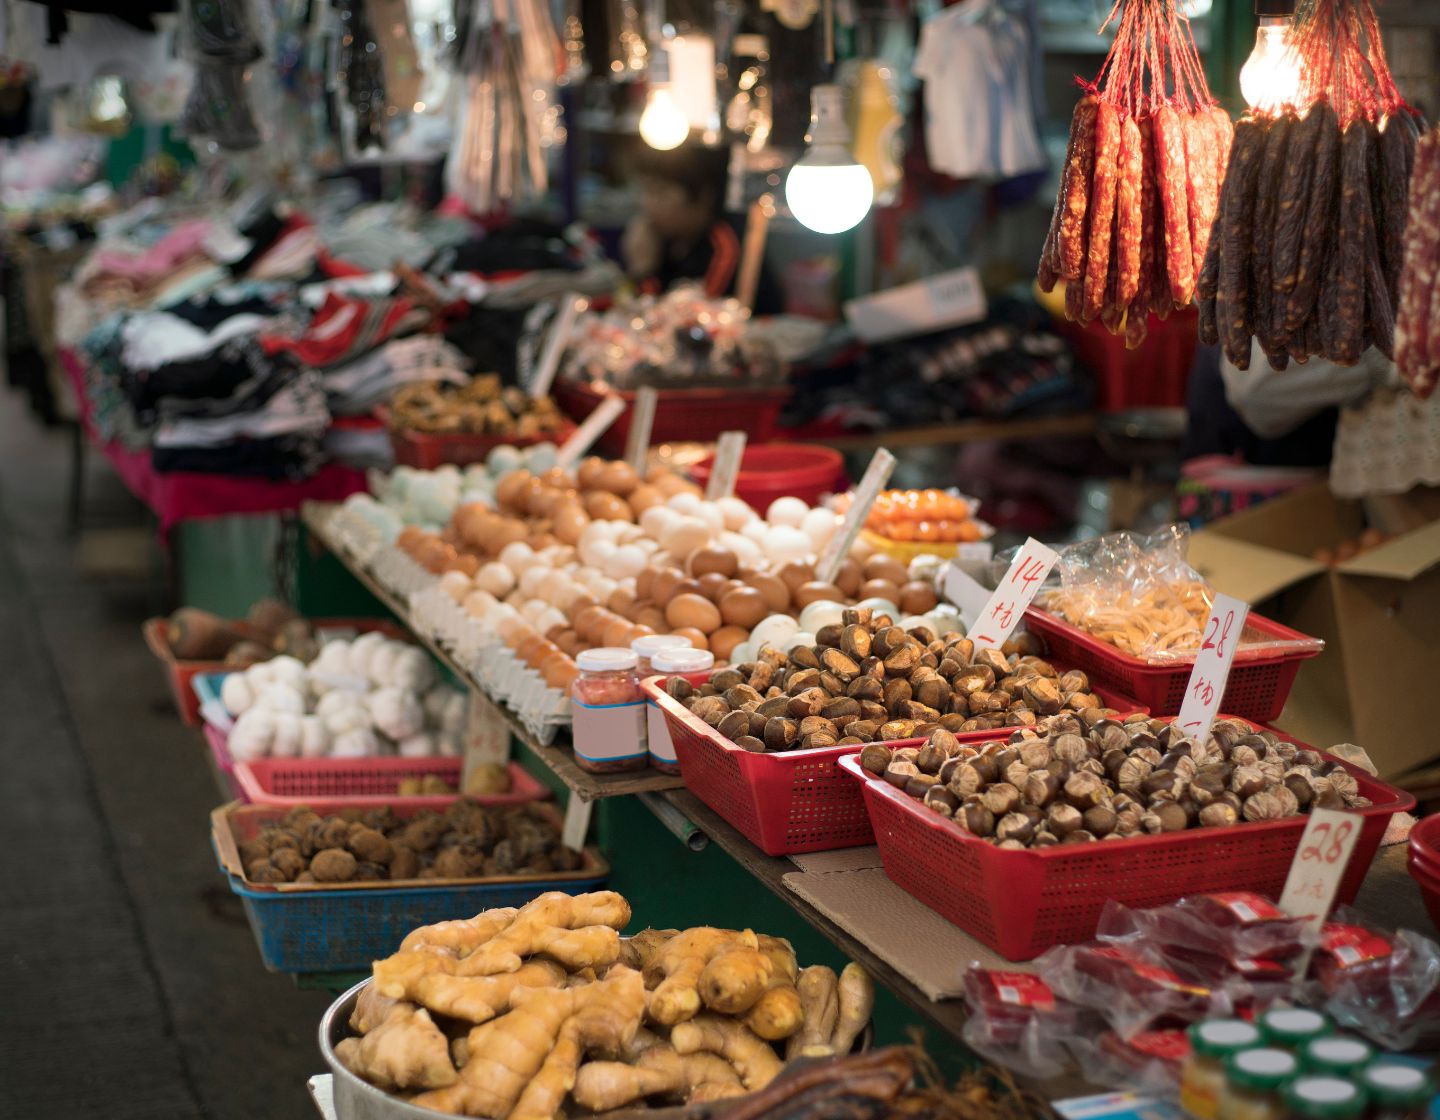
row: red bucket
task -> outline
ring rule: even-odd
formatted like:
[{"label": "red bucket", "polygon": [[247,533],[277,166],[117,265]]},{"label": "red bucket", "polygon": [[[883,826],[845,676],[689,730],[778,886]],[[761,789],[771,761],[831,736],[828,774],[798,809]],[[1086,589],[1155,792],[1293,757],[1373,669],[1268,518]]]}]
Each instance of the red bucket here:
[{"label": "red bucket", "polygon": [[[794,496],[814,506],[824,494],[841,492],[848,484],[842,454],[832,448],[806,444],[765,444],[746,447],[736,481],[735,494],[763,515],[773,501],[784,496]],[[690,468],[694,479],[703,489],[708,484],[714,460],[712,455]]]}]

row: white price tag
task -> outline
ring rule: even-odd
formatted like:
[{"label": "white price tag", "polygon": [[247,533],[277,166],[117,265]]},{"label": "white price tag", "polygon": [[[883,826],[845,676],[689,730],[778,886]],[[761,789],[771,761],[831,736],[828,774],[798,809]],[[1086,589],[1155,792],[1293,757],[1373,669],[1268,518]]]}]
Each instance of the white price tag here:
[{"label": "white price tag", "polygon": [[885,448],[879,448],[875,453],[859,485],[855,488],[854,497],[841,525],[827,544],[816,565],[816,579],[822,582],[832,582],[880,493],[888,482],[896,462],[894,455]]},{"label": "white price tag", "polygon": [[1176,722],[1188,737],[1203,743],[1208,737],[1211,726],[1220,709],[1233,659],[1248,615],[1249,606],[1234,598],[1218,593],[1203,633],[1201,648],[1197,655]]},{"label": "white price tag", "polygon": [[616,394],[611,394],[602,401],[558,451],[556,459],[557,466],[568,470],[581,458],[627,407],[623,398]]},{"label": "white price tag", "polygon": [[985,316],[986,302],[978,274],[972,267],[950,272],[925,281],[925,288],[934,321],[948,323],[975,321]]},{"label": "white price tag", "polygon": [[741,463],[747,442],[747,434],[742,431],[729,431],[721,434],[718,439],[705,495],[706,501],[714,501],[733,494]]},{"label": "white price tag", "polygon": [[584,298],[572,293],[561,298],[558,313],[549,331],[529,389],[530,396],[537,399],[548,395],[565,349],[570,339],[577,316],[586,305]]},{"label": "white price tag", "polygon": [[952,562],[945,568],[941,584],[942,593],[946,599],[960,609],[963,617],[973,630],[973,623],[981,617],[991,597],[991,592],[961,568]]},{"label": "white price tag", "polygon": [[1303,920],[1312,932],[1318,932],[1328,915],[1360,834],[1362,818],[1354,813],[1338,810],[1315,809],[1311,812],[1279,902],[1280,908],[1291,917]]},{"label": "white price tag", "polygon": [[957,549],[956,559],[965,562],[989,563],[993,558],[994,550],[992,541],[960,542]]},{"label": "white price tag", "polygon": [[1056,552],[1030,537],[1017,554],[999,585],[987,601],[970,627],[968,635],[978,648],[1001,648],[1019,625],[1030,603],[1038,592],[1058,558]]},{"label": "white price tag", "polygon": [[640,388],[635,395],[624,460],[643,478],[646,472],[648,456],[659,393],[652,387],[646,386]]}]

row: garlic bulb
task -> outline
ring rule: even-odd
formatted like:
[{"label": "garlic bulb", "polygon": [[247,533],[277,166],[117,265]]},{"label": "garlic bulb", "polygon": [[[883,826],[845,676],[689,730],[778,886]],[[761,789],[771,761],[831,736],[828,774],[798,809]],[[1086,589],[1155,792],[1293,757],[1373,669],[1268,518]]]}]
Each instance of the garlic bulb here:
[{"label": "garlic bulb", "polygon": [[407,690],[391,686],[378,689],[368,697],[367,704],[374,726],[386,735],[398,741],[418,734],[424,730],[425,722],[424,711],[416,695]]},{"label": "garlic bulb", "polygon": [[233,716],[237,716],[248,710],[254,704],[255,692],[246,673],[231,673],[224,678],[221,690],[221,699],[226,710]]},{"label": "garlic bulb", "polygon": [[329,753],[331,737],[323,719],[317,715],[309,715],[301,718],[300,751],[301,757],[308,758],[324,757]]},{"label": "garlic bulb", "polygon": [[228,745],[232,757],[238,762],[249,762],[269,755],[276,729],[276,713],[258,708],[251,708],[240,716],[229,736]]},{"label": "garlic bulb", "polygon": [[271,756],[278,758],[295,758],[300,756],[302,747],[302,716],[287,712],[280,712],[275,715],[275,729],[271,745]]}]

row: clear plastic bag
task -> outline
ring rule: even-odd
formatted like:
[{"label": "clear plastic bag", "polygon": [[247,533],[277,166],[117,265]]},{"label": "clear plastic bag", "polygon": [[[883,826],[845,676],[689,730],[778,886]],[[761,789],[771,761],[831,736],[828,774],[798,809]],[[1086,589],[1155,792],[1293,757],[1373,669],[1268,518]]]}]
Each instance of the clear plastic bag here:
[{"label": "clear plastic bag", "polygon": [[968,1015],[962,1033],[963,1042],[982,1057],[1023,1075],[1041,1079],[1055,1077],[1071,1066],[1070,1042],[1093,1033],[1098,1024],[1096,1016],[1056,996],[1044,980],[1034,974],[986,969],[976,964],[966,973],[964,984]]},{"label": "clear plastic bag", "polygon": [[1341,909],[1321,930],[1320,942],[1311,959],[1312,1005],[1321,1006],[1341,1025],[1354,1030],[1387,1049],[1400,1050],[1440,1045],[1440,945],[1411,930],[1400,930],[1392,934],[1373,929],[1354,912]]},{"label": "clear plastic bag", "polygon": [[[1084,541],[1063,550],[1047,587],[1036,600],[1037,605],[1127,654],[1158,665],[1193,660],[1200,647],[1216,591],[1187,563],[1189,527],[1173,524],[1150,536],[1126,531]],[[1323,649],[1323,643],[1315,639],[1278,639],[1247,624],[1241,637],[1236,660]]]}]

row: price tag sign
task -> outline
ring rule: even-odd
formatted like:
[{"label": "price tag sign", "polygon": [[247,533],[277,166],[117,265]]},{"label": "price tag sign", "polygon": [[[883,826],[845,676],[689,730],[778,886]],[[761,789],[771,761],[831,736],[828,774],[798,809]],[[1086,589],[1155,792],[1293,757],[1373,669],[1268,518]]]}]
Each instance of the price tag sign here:
[{"label": "price tag sign", "polygon": [[999,585],[979,612],[968,633],[977,649],[1001,647],[1019,625],[1027,608],[1043,584],[1058,558],[1058,553],[1030,537],[1017,554]]},{"label": "price tag sign", "polygon": [[1189,737],[1203,743],[1220,708],[1232,663],[1248,616],[1248,606],[1237,599],[1218,593],[1203,633],[1202,643],[1189,679],[1179,715],[1175,721]]},{"label": "price tag sign", "polygon": [[1280,909],[1292,917],[1304,921],[1311,932],[1318,932],[1329,913],[1360,834],[1361,819],[1357,814],[1339,810],[1316,809],[1311,812],[1279,902]]},{"label": "price tag sign", "polygon": [[895,457],[886,448],[880,448],[875,453],[860,483],[856,488],[853,500],[842,523],[825,547],[816,566],[816,578],[822,582],[832,582],[865,521],[879,494],[888,482],[896,462]]},{"label": "price tag sign", "polygon": [[506,763],[510,755],[511,729],[496,704],[481,691],[472,687],[470,691],[471,700],[467,720],[462,763],[462,790],[476,767],[483,763]]},{"label": "price tag sign", "polygon": [[962,615],[972,630],[976,621],[983,615],[992,593],[968,573],[953,562],[946,566],[941,581],[941,591],[946,599],[960,609]]},{"label": "price tag sign", "polygon": [[581,297],[572,293],[561,298],[556,318],[549,331],[529,391],[532,398],[541,398],[548,394],[565,348],[570,339],[577,316],[586,305],[586,301]]},{"label": "price tag sign", "polygon": [[627,407],[626,402],[617,394],[611,394],[602,401],[558,451],[556,464],[567,471],[581,458]]},{"label": "price tag sign", "polygon": [[639,389],[635,395],[624,460],[643,478],[646,472],[648,455],[658,399],[657,389],[647,386]]},{"label": "price tag sign", "polygon": [[748,436],[742,431],[727,431],[719,436],[705,495],[706,501],[714,501],[733,494]]}]

